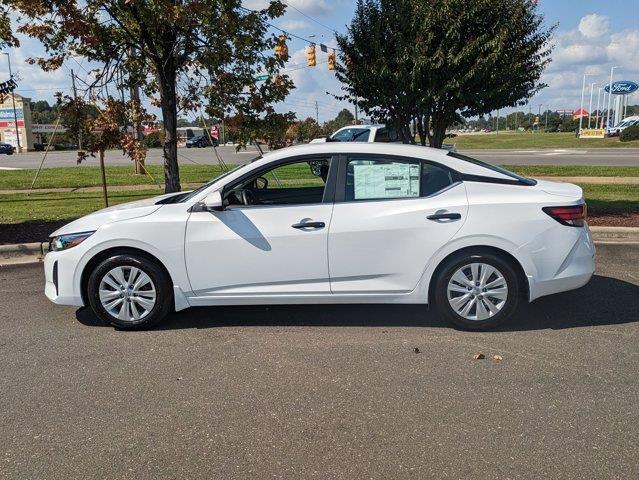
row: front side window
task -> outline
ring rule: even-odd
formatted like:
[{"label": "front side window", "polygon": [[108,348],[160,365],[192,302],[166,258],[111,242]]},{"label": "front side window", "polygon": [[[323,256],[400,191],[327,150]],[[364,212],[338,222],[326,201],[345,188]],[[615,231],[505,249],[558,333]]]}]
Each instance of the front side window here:
[{"label": "front side window", "polygon": [[225,195],[225,205],[232,206],[296,205],[318,203],[322,203],[330,165],[330,158],[318,158],[310,160],[306,159],[284,164],[277,165],[269,169],[263,170],[233,186]]},{"label": "front side window", "polygon": [[347,164],[347,170],[345,201],[352,201],[363,200],[406,199],[430,196],[450,186],[454,181],[451,173],[448,169],[414,159],[400,159],[363,156],[349,156]]}]

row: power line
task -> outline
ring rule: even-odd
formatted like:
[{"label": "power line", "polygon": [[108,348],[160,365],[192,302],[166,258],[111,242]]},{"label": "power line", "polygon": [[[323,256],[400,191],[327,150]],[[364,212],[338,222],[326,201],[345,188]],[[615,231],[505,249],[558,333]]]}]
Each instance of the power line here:
[{"label": "power line", "polygon": [[338,31],[331,27],[326,25],[310,16],[305,13],[296,7],[290,4],[283,0],[281,1],[287,6],[291,8],[292,8],[305,17],[317,24],[335,33],[339,33]]},{"label": "power line", "polygon": [[[265,24],[283,33],[288,36],[305,42],[312,45],[316,45],[316,42],[311,40],[292,33],[285,30],[281,28],[266,21],[264,21]],[[239,8],[247,12],[254,13],[260,13],[260,12],[241,6]],[[330,48],[335,51],[341,51],[338,49],[333,47],[329,47],[325,45],[328,48]]]}]

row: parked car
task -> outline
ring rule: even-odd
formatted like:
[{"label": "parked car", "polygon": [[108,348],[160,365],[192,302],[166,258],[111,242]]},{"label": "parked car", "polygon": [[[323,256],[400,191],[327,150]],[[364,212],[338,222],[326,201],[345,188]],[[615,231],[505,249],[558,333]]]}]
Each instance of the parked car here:
[{"label": "parked car", "polygon": [[188,139],[186,142],[186,148],[202,148],[212,146],[218,146],[218,141],[214,137],[210,137],[207,135],[199,135]]},{"label": "parked car", "polygon": [[608,129],[609,136],[619,136],[624,129],[631,126],[639,125],[639,116],[631,116],[624,119],[617,125]]},{"label": "parked car", "polygon": [[[383,124],[366,125],[362,124],[343,127],[335,132],[330,136],[314,139],[309,143],[340,142],[357,142],[402,143],[396,130]],[[452,151],[456,150],[454,145],[444,144],[441,149]]]},{"label": "parked car", "polygon": [[0,143],[0,154],[12,155],[13,154],[15,149],[12,145],[4,143]]},{"label": "parked car", "polygon": [[165,195],[104,209],[69,223],[52,234],[44,265],[47,297],[56,304],[90,306],[98,317],[121,329],[145,328],[163,320],[171,312],[194,306],[257,304],[409,303],[431,305],[441,317],[463,328],[477,330],[493,327],[511,319],[519,305],[550,294],[578,288],[587,283],[594,272],[594,248],[586,221],[586,207],[580,186],[530,179],[457,153],[410,145],[333,142],[278,149],[251,163],[237,167],[193,191]]}]

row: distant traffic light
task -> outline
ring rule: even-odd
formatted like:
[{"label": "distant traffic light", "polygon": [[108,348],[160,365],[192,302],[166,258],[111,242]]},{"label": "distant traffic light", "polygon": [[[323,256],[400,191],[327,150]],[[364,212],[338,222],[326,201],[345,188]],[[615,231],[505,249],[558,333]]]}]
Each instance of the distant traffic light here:
[{"label": "distant traffic light", "polygon": [[282,80],[280,74],[276,74],[274,77],[274,85],[278,88],[280,88],[282,84]]},{"label": "distant traffic light", "polygon": [[306,48],[307,64],[310,67],[315,67],[316,65],[316,46],[313,44]]},{"label": "distant traffic light", "polygon": [[335,50],[331,50],[328,54],[328,69],[331,70],[335,70],[336,64],[336,57]]},{"label": "distant traffic light", "polygon": [[286,35],[282,34],[278,38],[276,42],[275,49],[274,47],[275,55],[279,58],[287,58],[288,56],[288,48],[286,43],[286,39],[287,39]]}]

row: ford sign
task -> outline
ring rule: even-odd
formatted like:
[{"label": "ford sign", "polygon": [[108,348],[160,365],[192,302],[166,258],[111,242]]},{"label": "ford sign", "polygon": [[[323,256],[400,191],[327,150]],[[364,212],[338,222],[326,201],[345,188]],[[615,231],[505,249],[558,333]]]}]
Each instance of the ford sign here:
[{"label": "ford sign", "polygon": [[[639,89],[639,85],[632,81],[618,81],[612,83],[612,95],[627,95],[633,93]],[[605,90],[606,92],[610,93],[610,85],[606,85]]]}]

